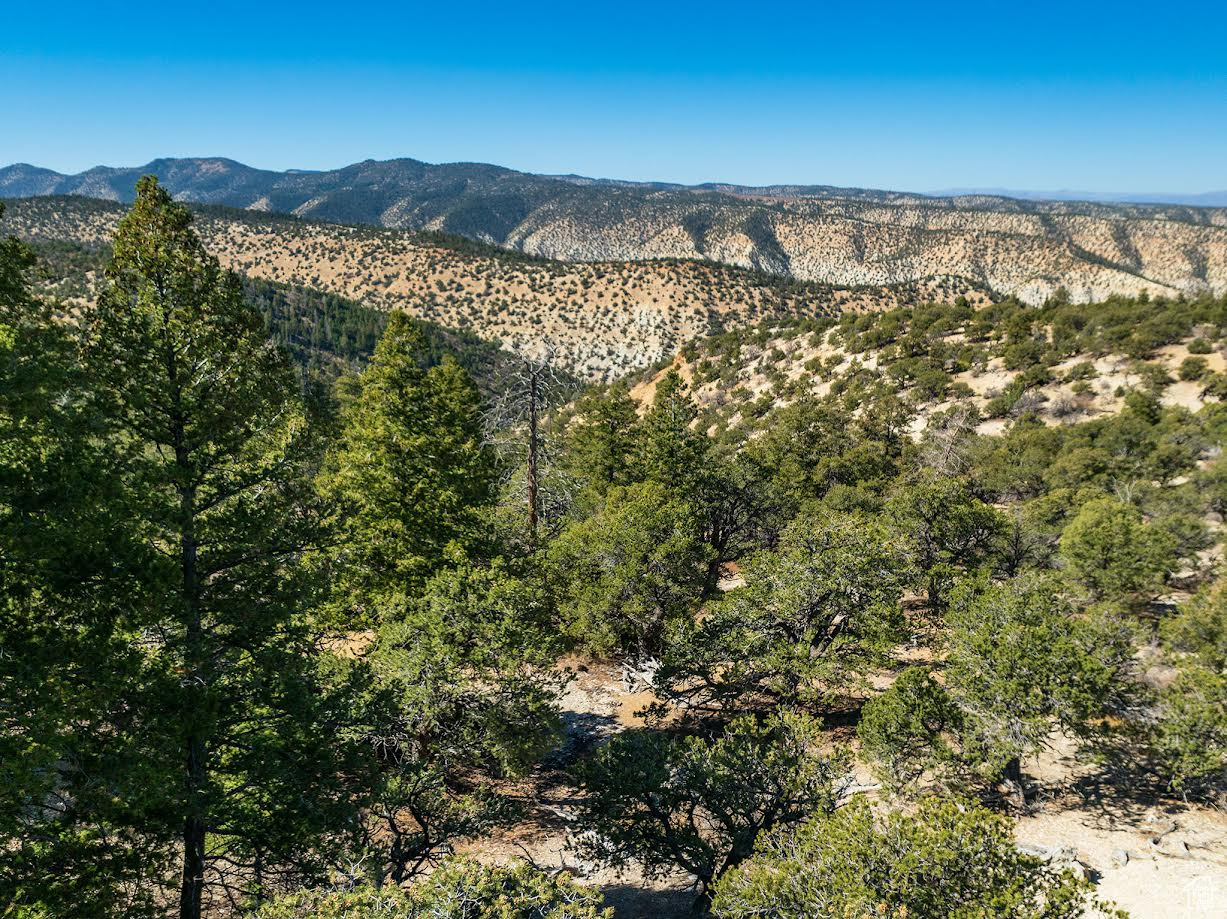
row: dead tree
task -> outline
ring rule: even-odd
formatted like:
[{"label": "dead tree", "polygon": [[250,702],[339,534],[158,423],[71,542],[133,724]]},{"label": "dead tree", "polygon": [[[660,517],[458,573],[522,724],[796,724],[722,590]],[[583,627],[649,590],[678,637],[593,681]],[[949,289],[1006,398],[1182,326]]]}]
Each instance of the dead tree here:
[{"label": "dead tree", "polygon": [[[537,546],[545,490],[543,484],[552,459],[545,431],[546,416],[550,409],[563,403],[575,393],[575,382],[556,365],[557,354],[554,348],[548,348],[537,357],[520,357],[508,361],[498,375],[498,392],[487,414],[487,435],[489,442],[502,452],[522,461],[524,470],[523,498],[526,510],[526,528],[530,549]],[[509,464],[513,476],[518,463]]]}]

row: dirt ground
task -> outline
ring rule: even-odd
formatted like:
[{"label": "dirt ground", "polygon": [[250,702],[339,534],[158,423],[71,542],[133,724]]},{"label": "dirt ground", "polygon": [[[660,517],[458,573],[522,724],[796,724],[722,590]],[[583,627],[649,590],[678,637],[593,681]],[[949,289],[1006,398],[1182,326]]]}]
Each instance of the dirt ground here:
[{"label": "dirt ground", "polygon": [[1108,781],[1092,764],[1080,762],[1071,743],[1055,741],[1052,749],[1028,766],[1028,772],[1039,791],[1034,813],[1018,820],[1017,838],[1022,845],[1072,848],[1097,885],[1098,892],[1137,919],[1180,919],[1196,917],[1227,917],[1227,813],[1206,806],[1156,798],[1146,794],[1130,795],[1119,783]]},{"label": "dirt ground", "polygon": [[572,825],[579,794],[566,778],[565,767],[612,735],[643,723],[635,714],[656,699],[650,692],[631,692],[623,685],[620,671],[609,664],[572,660],[563,663],[577,671],[561,701],[567,735],[560,749],[517,790],[525,815],[523,821],[511,827],[461,847],[461,851],[493,864],[521,857],[546,870],[564,869],[586,884],[600,887],[618,919],[667,919],[689,915],[695,896],[690,879],[682,875],[649,881],[634,866],[620,873],[581,859],[574,849]]}]

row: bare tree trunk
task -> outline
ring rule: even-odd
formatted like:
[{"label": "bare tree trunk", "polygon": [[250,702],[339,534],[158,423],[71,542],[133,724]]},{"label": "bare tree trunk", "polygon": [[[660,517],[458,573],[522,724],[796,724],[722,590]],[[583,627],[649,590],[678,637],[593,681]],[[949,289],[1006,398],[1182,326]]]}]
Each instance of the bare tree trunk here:
[{"label": "bare tree trunk", "polygon": [[1014,806],[1021,811],[1026,805],[1026,787],[1022,771],[1020,757],[1014,756],[1006,763],[1002,775],[1003,782],[1010,790]]},{"label": "bare tree trunk", "polygon": [[535,367],[530,371],[529,402],[529,438],[526,476],[527,480],[528,524],[530,548],[536,549],[538,536],[538,514],[539,498],[538,463],[539,455],[540,375]]}]

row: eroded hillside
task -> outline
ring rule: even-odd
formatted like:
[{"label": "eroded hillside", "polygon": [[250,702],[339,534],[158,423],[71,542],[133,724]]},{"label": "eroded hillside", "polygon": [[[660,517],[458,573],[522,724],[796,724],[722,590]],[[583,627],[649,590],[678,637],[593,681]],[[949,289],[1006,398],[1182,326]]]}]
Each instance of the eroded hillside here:
[{"label": "eroded hillside", "polygon": [[[558,362],[588,377],[607,378],[653,364],[690,340],[714,330],[772,318],[829,316],[840,312],[874,310],[965,295],[982,302],[989,298],[976,284],[954,277],[885,287],[850,289],[799,283],[709,263],[677,261],[566,263],[526,257],[421,233],[320,223],[208,208],[197,214],[197,226],[207,246],[224,265],[250,277],[309,287],[351,298],[379,309],[398,309],[449,327],[467,329],[524,354],[553,354]],[[0,228],[36,243],[67,243],[97,247],[106,245],[124,209],[121,205],[80,198],[38,198],[11,202]],[[85,294],[77,289],[61,292],[68,296]]]},{"label": "eroded hillside", "polygon": [[1173,205],[1119,205],[1021,200],[987,195],[944,197],[818,186],[747,187],[731,185],[684,186],[534,175],[484,164],[429,164],[411,160],[369,161],[322,173],[270,172],[215,158],[158,160],[138,168],[96,168],[72,177],[23,165],[0,169],[0,195],[78,194],[126,202],[140,173],[154,172],[180,200],[296,215],[314,220],[446,232],[528,253],[568,261],[703,259],[812,282],[841,286],[928,283],[930,278],[958,276],[1036,305],[1063,286],[1078,303],[1114,295],[1222,293],[1227,287],[1227,210]]}]

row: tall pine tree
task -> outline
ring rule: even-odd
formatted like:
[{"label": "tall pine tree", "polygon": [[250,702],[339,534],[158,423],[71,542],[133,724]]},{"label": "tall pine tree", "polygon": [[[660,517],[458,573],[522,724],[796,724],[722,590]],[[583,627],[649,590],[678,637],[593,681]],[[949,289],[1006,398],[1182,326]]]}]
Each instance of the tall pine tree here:
[{"label": "tall pine tree", "polygon": [[278,873],[306,874],[348,799],[340,787],[344,770],[329,713],[337,710],[301,618],[311,585],[303,583],[298,558],[317,538],[310,483],[316,447],[287,359],[269,343],[262,318],[243,298],[237,279],[222,271],[191,228],[191,215],[148,176],[138,182],[136,202],[117,230],[106,289],[85,318],[87,370],[98,395],[100,418],[123,455],[116,479],[122,510],[145,554],[130,561],[132,637],[141,649],[145,668],[127,703],[135,716],[123,729],[141,735],[150,754],[145,767],[166,790],[166,800],[135,830],[144,837],[163,837],[180,852],[179,915],[199,919],[205,896],[257,897]]},{"label": "tall pine tree", "polygon": [[338,529],[334,559],[340,591],[338,617],[347,622],[375,622],[446,566],[480,550],[484,535],[484,511],[493,501],[494,478],[492,457],[483,443],[479,394],[468,374],[451,358],[425,371],[426,343],[419,328],[401,313],[392,314],[370,364],[359,380],[359,393],[345,411],[343,431],[321,475],[321,491],[333,503]]},{"label": "tall pine tree", "polygon": [[141,838],[114,845],[116,833],[156,803],[141,768],[146,753],[119,721],[127,716],[124,693],[140,665],[139,651],[128,640],[126,559],[130,549],[122,527],[122,514],[109,488],[112,454],[96,429],[71,327],[56,320],[51,307],[30,294],[26,277],[34,259],[27,247],[12,238],[0,241],[0,900],[20,915],[137,915],[153,906],[149,889],[139,881],[144,872],[166,867],[158,847]]}]

